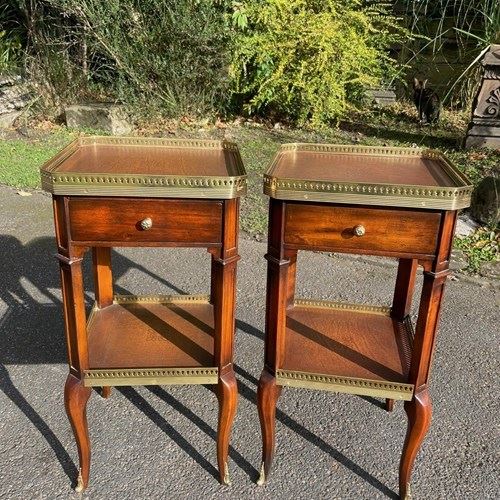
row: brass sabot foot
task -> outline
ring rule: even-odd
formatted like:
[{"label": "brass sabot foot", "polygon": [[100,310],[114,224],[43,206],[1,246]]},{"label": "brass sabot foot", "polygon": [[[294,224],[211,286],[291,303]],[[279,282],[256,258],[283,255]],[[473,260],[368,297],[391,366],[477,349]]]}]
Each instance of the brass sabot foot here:
[{"label": "brass sabot foot", "polygon": [[77,482],[75,489],[75,492],[79,493],[83,492],[84,488],[84,485],[82,476],[81,471],[80,471],[78,475]]},{"label": "brass sabot foot", "polygon": [[411,493],[411,489],[410,484],[408,484],[406,489],[406,493],[403,499],[401,500],[411,500],[412,496]]},{"label": "brass sabot foot", "polygon": [[229,472],[228,465],[226,461],[225,468],[223,479],[223,484],[230,486],[231,484]]},{"label": "brass sabot foot", "polygon": [[261,486],[265,484],[266,480],[266,476],[265,471],[264,462],[262,462],[261,467],[260,474],[259,478],[257,482],[257,485]]}]

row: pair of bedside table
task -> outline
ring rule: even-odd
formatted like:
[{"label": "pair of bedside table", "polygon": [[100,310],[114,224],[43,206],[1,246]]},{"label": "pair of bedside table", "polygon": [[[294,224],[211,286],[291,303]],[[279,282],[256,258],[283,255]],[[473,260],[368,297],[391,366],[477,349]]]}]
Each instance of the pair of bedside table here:
[{"label": "pair of bedside table", "polygon": [[[264,179],[264,190],[270,197],[266,320],[265,365],[258,387],[258,406],[263,438],[263,458],[260,484],[268,477],[274,452],[276,403],[283,385],[386,397],[388,410],[395,399],[404,400],[409,422],[400,468],[400,495],[407,496],[413,462],[430,423],[429,372],[457,210],[469,205],[471,186],[439,153],[408,149],[296,144],[282,146]],[[53,194],[56,235],[61,274],[67,345],[70,369],[65,388],[65,405],[78,445],[80,468],[77,491],[89,485],[90,449],[85,407],[93,386],[102,387],[105,398],[113,385],[215,384],[219,403],[217,454],[221,482],[229,483],[227,460],[230,432],[237,405],[237,388],[233,365],[239,198],[246,190],[246,177],[237,146],[228,142],[126,138],[81,137],[42,167],[42,186]],[[329,251],[390,256],[400,259],[392,307],[343,304],[294,298],[297,251],[302,250]],[[211,290],[209,296],[114,296],[110,251],[117,246],[206,247],[211,255]],[[95,289],[95,306],[86,319],[81,259],[91,248]],[[415,333],[409,315],[417,265],[424,267],[424,283]]]}]

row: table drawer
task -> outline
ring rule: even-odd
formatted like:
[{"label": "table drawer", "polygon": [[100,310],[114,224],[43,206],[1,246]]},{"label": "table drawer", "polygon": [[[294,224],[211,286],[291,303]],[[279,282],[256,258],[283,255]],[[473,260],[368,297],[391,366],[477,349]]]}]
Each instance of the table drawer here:
[{"label": "table drawer", "polygon": [[170,242],[182,244],[220,243],[222,231],[222,202],[218,201],[136,198],[74,197],[69,200],[70,235],[73,241],[86,242],[114,242],[114,246],[150,242]]},{"label": "table drawer", "polygon": [[322,204],[304,203],[291,203],[286,206],[285,244],[296,248],[305,247],[344,252],[353,252],[399,254],[418,254],[433,255],[436,250],[441,216],[439,212],[405,209],[368,208]]}]

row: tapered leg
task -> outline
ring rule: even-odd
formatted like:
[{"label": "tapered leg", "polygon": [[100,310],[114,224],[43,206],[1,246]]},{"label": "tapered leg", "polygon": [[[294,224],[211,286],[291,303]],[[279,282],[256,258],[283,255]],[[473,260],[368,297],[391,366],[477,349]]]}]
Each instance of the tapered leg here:
[{"label": "tapered leg", "polygon": [[402,455],[400,464],[399,479],[399,484],[400,498],[405,500],[410,498],[410,485],[411,475],[416,456],[419,450],[425,436],[430,426],[432,410],[430,397],[427,388],[415,395],[411,401],[406,401],[404,407],[408,417],[408,427]]},{"label": "tapered leg", "polygon": [[257,484],[262,485],[264,484],[270,472],[275,450],[275,418],[277,401],[281,393],[281,386],[276,385],[276,380],[274,376],[266,370],[261,373],[257,394],[259,415],[263,442],[262,461],[260,475]]},{"label": "tapered leg", "polygon": [[[111,247],[92,247],[93,272],[95,293],[96,302],[100,309],[109,306],[113,303],[113,285],[111,259]],[[106,399],[110,397],[111,393],[111,387],[101,387],[100,396]]]},{"label": "tapered leg", "polygon": [[[402,321],[410,314],[415,283],[416,273],[418,265],[418,261],[414,259],[405,259],[401,258],[399,260],[397,276],[391,311],[391,316],[396,319]],[[389,412],[392,412],[394,407],[394,400],[390,399],[386,399],[385,409]]]},{"label": "tapered leg", "polygon": [[79,456],[79,474],[75,491],[80,492],[84,490],[88,485],[90,468],[90,444],[86,414],[86,407],[91,391],[91,387],[84,387],[81,381],[73,375],[69,374],[66,381],[64,394],[66,411],[72,427],[77,445]]},{"label": "tapered leg", "polygon": [[220,479],[221,483],[229,485],[230,481],[227,461],[231,430],[237,407],[237,395],[238,395],[236,378],[233,369],[220,377],[217,389],[217,393],[219,404],[219,415],[217,445],[217,456]]}]

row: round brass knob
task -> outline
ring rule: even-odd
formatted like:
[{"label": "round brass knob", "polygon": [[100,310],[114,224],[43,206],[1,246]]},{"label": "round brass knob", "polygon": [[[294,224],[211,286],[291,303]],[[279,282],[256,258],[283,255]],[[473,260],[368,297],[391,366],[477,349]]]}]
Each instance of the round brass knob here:
[{"label": "round brass knob", "polygon": [[140,226],[142,230],[146,231],[151,229],[153,225],[153,223],[152,219],[148,217],[139,222],[139,226]]},{"label": "round brass knob", "polygon": [[356,236],[360,237],[364,235],[366,231],[364,226],[360,224],[358,225],[356,225],[353,229],[353,231]]}]

